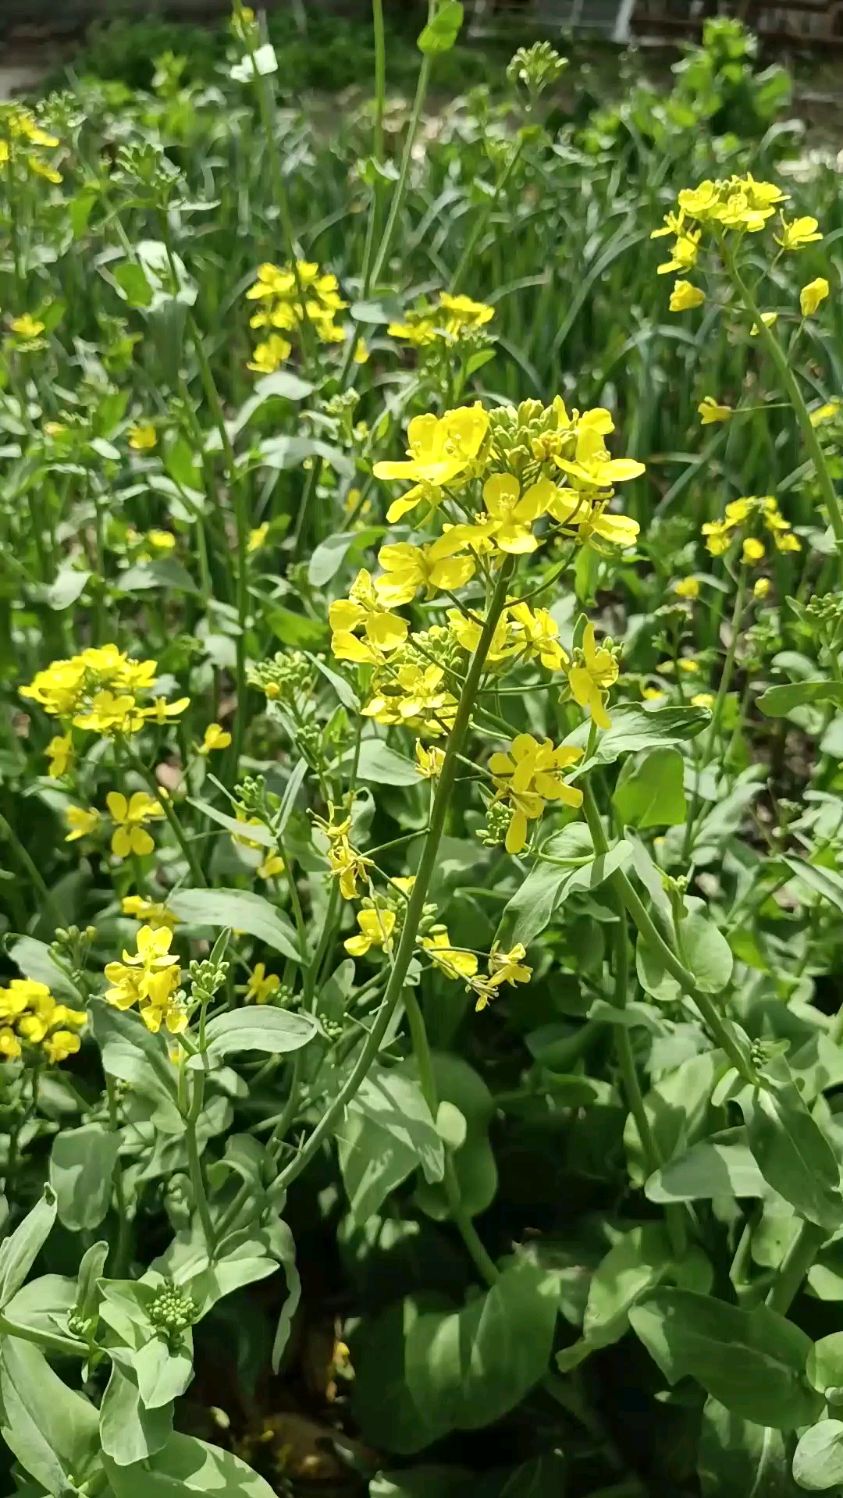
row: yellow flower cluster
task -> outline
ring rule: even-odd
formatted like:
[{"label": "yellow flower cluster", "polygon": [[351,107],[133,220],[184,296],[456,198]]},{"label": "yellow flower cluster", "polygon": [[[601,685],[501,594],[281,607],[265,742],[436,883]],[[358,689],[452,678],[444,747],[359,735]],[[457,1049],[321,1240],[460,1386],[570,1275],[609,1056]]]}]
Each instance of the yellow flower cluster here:
[{"label": "yellow flower cluster", "polygon": [[579,808],[582,802],[582,792],[563,781],[562,772],[582,758],[583,750],[572,746],[555,747],[549,739],[540,743],[528,732],[516,736],[508,752],[496,752],[490,757],[489,768],[495,778],[498,800],[506,800],[512,812],[505,843],[508,852],[516,854],[522,851],[527,842],[528,822],[541,817],[547,801],[558,801],[571,808]]},{"label": "yellow flower cluster", "polygon": [[109,985],[105,993],[106,1002],[121,1010],[127,1010],[137,1004],[142,1019],[150,1031],[157,1033],[163,1023],[168,1031],[175,1034],[185,1031],[188,1021],[188,1015],[178,996],[181,974],[178,957],[170,952],[174,931],[168,926],[143,925],[137,933],[135,954],[123,950],[122,961],[109,963],[105,969],[105,977]]},{"label": "yellow flower cluster", "polygon": [[757,565],[766,558],[765,538],[770,537],[776,550],[781,553],[801,551],[801,543],[780,511],[775,496],[742,497],[727,504],[722,520],[705,523],[702,528],[708,550],[713,557],[723,555],[734,540],[743,533],[741,557],[742,562],[748,565]]},{"label": "yellow flower cluster", "polygon": [[4,173],[20,162],[27,172],[54,184],[62,182],[61,174],[42,153],[52,151],[60,145],[59,140],[40,126],[31,111],[17,104],[0,109],[0,168]]},{"label": "yellow flower cluster", "polygon": [[294,339],[301,339],[303,327],[308,324],[318,340],[327,343],[342,342],[345,336],[343,327],[336,318],[349,304],[341,298],[336,276],[323,270],[314,262],[299,261],[280,267],[268,262],[258,266],[256,282],[246,291],[246,298],[262,303],[250,320],[251,328],[272,330],[256,347],[248,367],[257,373],[268,374],[278,369],[292,353]]},{"label": "yellow flower cluster", "polygon": [[[20,695],[42,707],[47,714],[66,720],[79,729],[107,736],[136,734],[147,722],[162,723],[181,714],[189,704],[187,696],[170,703],[161,696],[145,701],[153,691],[158,669],[156,660],[132,660],[113,643],[99,647],[92,647],[71,658],[56,661],[38,673],[30,683],[20,689]],[[71,747],[66,738],[60,742],[53,739],[49,752],[56,769],[51,774],[64,773]]]},{"label": "yellow flower cluster", "polygon": [[422,304],[405,314],[404,321],[389,323],[387,330],[389,335],[416,347],[422,347],[437,343],[452,344],[490,322],[494,316],[494,308],[465,296],[439,292],[436,304]]},{"label": "yellow flower cluster", "polygon": [[10,980],[8,986],[0,988],[0,1056],[8,1060],[17,1059],[22,1055],[24,1044],[40,1048],[49,1062],[57,1063],[80,1050],[80,1040],[77,1031],[87,1023],[86,1011],[73,1009],[56,1000],[46,984],[26,978]]}]

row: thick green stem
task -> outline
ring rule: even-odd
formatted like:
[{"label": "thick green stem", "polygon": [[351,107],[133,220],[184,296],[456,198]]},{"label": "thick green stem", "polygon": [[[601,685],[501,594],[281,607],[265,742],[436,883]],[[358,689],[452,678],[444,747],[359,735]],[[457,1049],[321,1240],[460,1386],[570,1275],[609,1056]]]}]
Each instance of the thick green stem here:
[{"label": "thick green stem", "polygon": [[819,1248],[829,1235],[826,1230],[808,1221],[803,1221],[798,1234],[786,1255],[777,1273],[775,1281],[768,1294],[766,1304],[772,1309],[786,1315],[816,1257]]},{"label": "thick green stem", "polygon": [[417,934],[434,870],[462,750],[470,725],[472,712],[489,648],[505,601],[514,566],[514,559],[507,558],[500,572],[476,649],[470,661],[463,690],[446,749],[427,834],[406,911],[400,939],[382,1004],[354,1066],[342,1088],[325,1110],[303,1147],[276,1180],[276,1189],[283,1190],[305,1169],[334,1129],[337,1120],[362,1083],[378,1053],[391,1017],[403,990],[408,969],[415,950]]},{"label": "thick green stem", "polygon": [[201,1114],[204,1101],[205,1074],[203,1070],[193,1072],[190,1109],[185,1117],[185,1138],[188,1160],[188,1168],[195,1205],[201,1226],[209,1260],[213,1261],[216,1243],[216,1236],[207,1200],[199,1150],[196,1124]]}]

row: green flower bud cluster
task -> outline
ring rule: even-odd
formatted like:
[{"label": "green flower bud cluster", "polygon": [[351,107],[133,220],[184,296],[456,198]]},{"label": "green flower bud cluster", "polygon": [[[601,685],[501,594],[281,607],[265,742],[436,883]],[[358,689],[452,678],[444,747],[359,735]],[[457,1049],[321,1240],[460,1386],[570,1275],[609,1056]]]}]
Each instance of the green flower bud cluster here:
[{"label": "green flower bud cluster", "polygon": [[271,661],[265,661],[249,668],[248,678],[250,683],[262,690],[270,701],[280,700],[290,702],[297,693],[305,694],[312,690],[315,677],[315,670],[311,663],[301,652],[293,651],[285,653],[276,653]]},{"label": "green flower bud cluster", "polygon": [[209,1002],[224,985],[231,965],[225,961],[213,961],[206,959],[201,961],[191,961],[187,970],[187,976],[190,986],[191,997],[194,1003],[204,1004]]},{"label": "green flower bud cluster", "polygon": [[258,817],[269,826],[280,807],[280,797],[268,791],[264,775],[246,777],[234,787],[234,795],[239,807],[246,816]]},{"label": "green flower bud cluster", "polygon": [[567,59],[563,57],[546,41],[538,41],[527,47],[521,47],[516,51],[507,67],[507,79],[514,88],[524,90],[529,104],[533,104],[545,89],[557,81],[568,65]]},{"label": "green flower bud cluster", "polygon": [[480,842],[489,847],[500,845],[504,842],[512,819],[513,808],[505,802],[499,801],[493,801],[488,808],[485,828],[480,829],[477,835]]},{"label": "green flower bud cluster", "polygon": [[159,1332],[163,1334],[172,1350],[179,1345],[182,1335],[198,1318],[198,1308],[190,1295],[170,1282],[157,1289],[148,1309],[149,1319]]}]

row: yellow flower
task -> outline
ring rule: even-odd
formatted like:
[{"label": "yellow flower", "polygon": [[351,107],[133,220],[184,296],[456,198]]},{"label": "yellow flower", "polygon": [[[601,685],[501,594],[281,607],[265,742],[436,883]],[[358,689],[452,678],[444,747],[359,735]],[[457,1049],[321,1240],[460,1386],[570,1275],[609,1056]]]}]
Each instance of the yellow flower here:
[{"label": "yellow flower", "polygon": [[822,302],[828,297],[830,288],[827,280],[821,276],[802,287],[800,294],[800,305],[802,316],[806,317],[814,314]]},{"label": "yellow flower", "polygon": [[16,1060],[22,1055],[22,1047],[20,1041],[11,1027],[3,1025],[0,1029],[0,1056],[7,1060]]},{"label": "yellow flower", "polygon": [[645,701],[658,701],[663,700],[666,694],[662,688],[647,686],[642,689],[642,699]]},{"label": "yellow flower", "polygon": [[0,1019],[8,1022],[0,1030],[0,1053],[8,1059],[17,1059],[22,1053],[21,1039],[34,1046],[41,1046],[48,1060],[55,1063],[80,1049],[79,1039],[70,1029],[57,1027],[83,1027],[87,1022],[87,1011],[73,1009],[57,1001],[46,984],[26,978],[16,978],[11,981],[7,988],[0,988]]},{"label": "yellow flower", "polygon": [[250,974],[245,990],[246,1001],[264,1005],[281,987],[281,978],[276,973],[267,973],[264,963],[260,962],[255,965]]},{"label": "yellow flower", "polygon": [[539,543],[532,530],[533,523],[543,514],[558,491],[548,479],[541,479],[521,492],[519,481],[511,474],[495,474],[486,480],[482,490],[487,518],[481,517],[480,524],[482,534],[490,539],[499,551],[514,555],[527,554],[537,549]]},{"label": "yellow flower", "polygon": [[255,871],[258,878],[265,879],[269,879],[277,876],[283,873],[286,866],[282,856],[274,853],[268,853]]},{"label": "yellow flower", "polygon": [[269,522],[264,522],[259,526],[249,531],[247,542],[247,550],[250,555],[262,548],[266,540],[269,529]]},{"label": "yellow flower", "polygon": [[344,943],[345,950],[352,956],[361,957],[367,954],[371,948],[391,950],[391,938],[396,922],[396,915],[394,911],[386,909],[366,908],[357,913],[357,920],[360,930],[358,934],[346,939]]},{"label": "yellow flower", "polygon": [[700,667],[699,661],[692,657],[684,656],[678,659],[677,664],[679,670],[686,674],[695,674],[699,673]]},{"label": "yellow flower", "polygon": [[609,689],[617,680],[619,672],[618,663],[611,651],[604,647],[596,647],[594,625],[589,621],[584,631],[581,660],[577,660],[568,670],[568,682],[571,693],[577,703],[588,710],[595,724],[603,730],[612,726],[605,708],[605,698]]},{"label": "yellow flower", "polygon": [[65,1029],[57,1029],[43,1041],[43,1049],[51,1063],[59,1063],[80,1050],[81,1042],[78,1035]]},{"label": "yellow flower", "polygon": [[111,852],[120,860],[132,855],[143,856],[152,852],[154,848],[154,841],[145,828],[145,822],[164,817],[164,810],[160,803],[142,791],[134,792],[129,800],[122,792],[110,791],[105,798],[111,818],[116,825],[111,844]]},{"label": "yellow flower", "polygon": [[445,292],[439,292],[439,308],[446,314],[445,323],[447,332],[453,336],[468,328],[474,328],[486,325],[494,316],[494,308],[487,304],[476,301],[462,294],[456,295]]},{"label": "yellow flower", "polygon": [[179,716],[189,705],[190,699],[186,696],[169,703],[164,697],[156,697],[151,705],[142,707],[138,710],[142,720],[152,721],[160,725],[175,717]]},{"label": "yellow flower", "polygon": [[705,294],[702,290],[686,280],[680,279],[674,283],[669,302],[669,311],[674,312],[681,312],[696,309],[705,302]]},{"label": "yellow flower", "polygon": [[66,774],[73,758],[72,738],[70,734],[53,736],[45,751],[49,759],[48,774],[51,778],[60,778]]},{"label": "yellow flower", "polygon": [[399,724],[436,736],[451,729],[456,714],[457,702],[454,696],[443,687],[444,669],[436,665],[422,666],[412,662],[378,674],[373,684],[372,694],[362,710],[364,715],[386,725]]},{"label": "yellow flower", "polygon": [[802,216],[790,222],[782,217],[780,234],[774,236],[776,242],[786,251],[798,250],[812,243],[822,240],[823,236],[818,230],[818,220],[811,216]]},{"label": "yellow flower", "polygon": [[628,458],[612,459],[605,446],[600,429],[590,424],[580,427],[576,443],[575,460],[571,461],[559,457],[555,458],[556,465],[567,474],[574,487],[588,491],[609,489],[617,483],[633,480],[645,472],[645,466],[641,462]]},{"label": "yellow flower", "polygon": [[464,478],[476,459],[488,429],[488,415],[477,402],[474,406],[456,408],[447,412],[440,418],[433,415],[416,416],[409,422],[407,459],[400,461],[381,461],[374,465],[373,473],[378,479],[415,481],[412,488],[391,504],[387,512],[387,520],[392,524],[411,511],[424,499],[436,505],[442,497],[442,489]]},{"label": "yellow flower", "polygon": [[436,747],[427,748],[417,739],[415,746],[415,754],[418,773],[424,778],[433,780],[438,778],[444,763],[445,751]]},{"label": "yellow flower", "polygon": [[334,806],[330,805],[330,821],[315,816],[314,821],[328,843],[327,857],[333,875],[338,876],[341,895],[349,901],[357,896],[357,881],[366,877],[366,869],[373,862],[351,847],[348,835],[351,829],[351,817],[347,816],[340,823],[334,820]]},{"label": "yellow flower", "polygon": [[520,983],[529,982],[532,975],[532,969],[523,960],[527,954],[523,943],[518,943],[509,951],[500,951],[495,943],[489,953],[488,964],[488,976],[470,980],[469,987],[476,995],[475,1011],[482,1011],[496,997],[501,987],[506,983]]},{"label": "yellow flower", "polygon": [[[723,555],[728,549],[737,532],[746,525],[753,525],[771,535],[776,549],[781,552],[801,550],[801,543],[779,510],[776,498],[772,495],[760,496],[744,496],[727,504],[722,520],[705,523],[701,528],[710,554],[716,556]],[[744,562],[756,562],[763,559],[764,549],[762,542],[754,535],[744,539],[743,558]]]},{"label": "yellow flower", "polygon": [[[778,312],[772,311],[762,312],[760,322],[765,327],[772,328],[778,320]],[[758,336],[760,329],[759,325],[756,321],[750,329],[750,336],[754,337]]]},{"label": "yellow flower", "polygon": [[153,450],[157,445],[157,435],[155,427],[151,422],[135,424],[129,428],[128,435],[129,446],[133,451],[141,452]]},{"label": "yellow flower", "polygon": [[517,602],[509,607],[507,612],[511,627],[511,636],[517,647],[517,654],[522,659],[530,660],[537,659],[547,670],[559,670],[567,665],[567,656],[558,639],[558,626],[549,611],[543,608],[532,610],[526,602]]},{"label": "yellow flower", "polygon": [[756,181],[750,173],[743,177],[734,176],[726,180],[704,181],[696,189],[683,189],[678,195],[679,212],[702,223],[716,222],[729,229],[751,232],[762,230],[778,204],[785,200],[785,193],[775,184]]},{"label": "yellow flower", "polygon": [[18,338],[24,341],[36,340],[45,330],[45,323],[26,312],[11,319],[10,326],[12,333]]},{"label": "yellow flower", "polygon": [[699,404],[697,409],[703,426],[711,424],[728,422],[734,414],[733,408],[726,404],[718,402],[713,396],[705,396]]},{"label": "yellow flower", "polygon": [[187,1027],[188,1017],[176,996],[181,977],[177,956],[170,952],[173,935],[171,928],[147,926],[140,927],[136,939],[136,954],[123,951],[122,962],[107,963],[104,973],[109,986],[105,994],[106,1002],[123,1011],[137,1004],[142,1018],[148,1029],[156,1033],[164,1022],[169,1033],[180,1033]]},{"label": "yellow flower", "polygon": [[678,271],[687,271],[692,269],[696,262],[698,254],[701,231],[680,230],[677,235],[671,254],[671,258],[657,267],[657,273],[662,274]]},{"label": "yellow flower", "polygon": [[[363,568],[358,574],[350,589],[348,598],[332,601],[329,610],[329,621],[332,631],[332,649],[335,657],[365,664],[381,664],[384,652],[392,652],[405,642],[409,627],[407,621],[391,613],[378,594],[369,572]],[[362,628],[366,640],[360,640],[355,632]]]},{"label": "yellow flower", "polygon": [[748,565],[756,564],[764,560],[766,553],[765,547],[762,541],[755,537],[749,537],[744,539],[742,546],[742,553],[741,558],[742,562]]},{"label": "yellow flower", "polygon": [[694,600],[698,598],[700,590],[700,585],[698,579],[691,577],[678,580],[674,585],[674,591],[679,598],[690,600]]},{"label": "yellow flower", "polygon": [[124,896],[121,902],[122,913],[143,923],[173,927],[178,923],[178,917],[163,904],[147,899],[139,894]]},{"label": "yellow flower", "polygon": [[833,400],[823,404],[810,413],[811,426],[816,427],[820,426],[834,419],[839,413],[843,404],[840,400]]},{"label": "yellow flower", "polygon": [[292,351],[292,344],[284,337],[273,332],[267,339],[257,344],[253,352],[252,359],[247,362],[247,368],[262,375],[270,374],[276,372],[289,357]]},{"label": "yellow flower", "polygon": [[361,336],[356,341],[354,346],[353,359],[356,364],[361,365],[365,364],[370,359],[370,352],[365,339]]},{"label": "yellow flower", "polygon": [[756,580],[753,587],[753,596],[758,600],[763,600],[767,598],[771,590],[771,583],[769,578],[763,577]]},{"label": "yellow flower", "polygon": [[466,949],[452,946],[446,926],[438,925],[432,928],[430,934],[421,937],[420,945],[435,966],[449,979],[456,980],[471,978],[477,971],[478,964],[476,955]]},{"label": "yellow flower", "polygon": [[86,809],[71,805],[65,808],[64,814],[67,825],[70,829],[65,838],[66,842],[74,841],[90,835],[99,822],[99,812],[95,809]]},{"label": "yellow flower", "polygon": [[455,535],[456,528],[446,532],[430,545],[418,546],[408,543],[389,544],[381,548],[377,559],[386,576],[376,578],[374,586],[377,597],[388,609],[412,602],[420,588],[424,589],[427,597],[431,597],[441,589],[453,590],[462,586],[472,578],[476,569],[476,558],[471,555],[455,556],[463,544],[462,529]]},{"label": "yellow flower", "polygon": [[439,292],[437,305],[424,304],[406,313],[403,321],[389,324],[387,331],[389,335],[418,347],[422,347],[440,341],[451,343],[457,341],[467,332],[487,324],[494,317],[494,308],[486,304],[477,302],[466,296]]},{"label": "yellow flower", "polygon": [[172,551],[176,545],[176,537],[170,532],[157,527],[145,532],[144,540],[153,551],[164,552]]},{"label": "yellow flower", "polygon": [[698,707],[710,709],[713,707],[715,700],[714,694],[707,692],[702,692],[691,697],[691,705]]},{"label": "yellow flower", "polygon": [[558,800],[572,808],[578,808],[582,802],[582,793],[564,782],[559,773],[574,764],[582,757],[583,750],[572,746],[554,747],[549,739],[540,744],[532,735],[526,733],[516,736],[508,752],[496,752],[490,757],[489,768],[498,786],[498,799],[506,799],[511,803],[513,814],[507,831],[505,845],[508,852],[515,854],[523,850],[527,840],[527,823],[541,816],[546,802]]},{"label": "yellow flower", "polygon": [[218,723],[211,723],[205,729],[202,743],[199,748],[199,754],[206,755],[212,752],[224,750],[232,744],[232,735]]}]

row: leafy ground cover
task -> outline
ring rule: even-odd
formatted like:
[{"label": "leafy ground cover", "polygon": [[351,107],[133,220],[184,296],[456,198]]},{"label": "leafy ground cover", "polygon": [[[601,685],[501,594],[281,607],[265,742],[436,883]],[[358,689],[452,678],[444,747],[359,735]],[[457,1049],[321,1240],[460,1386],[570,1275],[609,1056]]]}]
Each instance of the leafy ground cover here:
[{"label": "leafy ground cover", "polygon": [[9,1494],[131,1498],[182,1491],[246,1498],[283,1494],[729,1498],[843,1490],[843,1198],[840,1185],[841,607],[839,175],[792,121],[782,70],[759,71],[741,28],[715,22],[664,93],[632,81],[617,102],[560,124],[553,102],[565,61],[545,43],[518,51],[498,85],[425,109],[463,18],[454,0],[431,6],[410,104],[386,94],[383,16],[374,0],[374,89],[338,121],[333,103],[303,112],[278,93],[277,54],[258,21],[238,4],[223,59],[201,78],[173,51],[159,57],[149,91],[92,78],[2,113],[2,610],[0,1141],[5,1211],[0,1257],[0,1421]]}]

